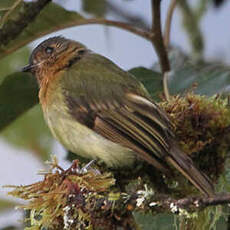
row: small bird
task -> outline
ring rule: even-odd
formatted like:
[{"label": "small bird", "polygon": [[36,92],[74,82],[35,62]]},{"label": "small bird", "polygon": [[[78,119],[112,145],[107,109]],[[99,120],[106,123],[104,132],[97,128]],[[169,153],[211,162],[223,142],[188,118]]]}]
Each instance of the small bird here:
[{"label": "small bird", "polygon": [[136,80],[134,76],[118,67],[116,64],[104,57],[89,50],[81,43],[59,36],[46,39],[34,49],[29,60],[29,64],[23,68],[23,72],[31,72],[36,78],[40,87],[39,94],[40,105],[41,104],[45,119],[54,137],[69,150],[86,158],[103,160],[110,167],[116,168],[132,166],[133,163],[141,160],[147,162],[156,168],[167,174],[170,169],[169,165],[174,166],[178,170],[198,189],[207,196],[214,196],[214,190],[213,186],[207,177],[196,168],[191,159],[181,151],[176,142],[172,129],[172,124],[165,113],[154,102],[142,84]]}]

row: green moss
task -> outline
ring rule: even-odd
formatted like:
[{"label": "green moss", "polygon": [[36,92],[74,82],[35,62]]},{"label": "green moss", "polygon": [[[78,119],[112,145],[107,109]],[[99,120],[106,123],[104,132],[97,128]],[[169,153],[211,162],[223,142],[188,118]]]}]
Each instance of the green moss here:
[{"label": "green moss", "polygon": [[213,179],[217,180],[217,179],[224,169],[224,163],[227,152],[230,146],[230,143],[226,134],[230,126],[230,110],[227,103],[227,99],[223,99],[217,96],[209,97],[197,95],[189,93],[183,97],[178,96],[172,97],[169,103],[165,101],[159,104],[168,114],[175,126],[175,133],[179,143],[184,152],[191,156],[195,162],[197,162],[200,168]]}]

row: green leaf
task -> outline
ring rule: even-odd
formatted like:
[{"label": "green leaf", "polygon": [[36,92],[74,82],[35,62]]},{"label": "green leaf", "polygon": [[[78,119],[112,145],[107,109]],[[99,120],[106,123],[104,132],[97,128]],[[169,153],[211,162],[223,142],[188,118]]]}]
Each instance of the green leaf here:
[{"label": "green leaf", "polygon": [[2,0],[4,1],[0,1],[0,10],[4,8],[8,8],[12,6],[17,0]]},{"label": "green leaf", "polygon": [[170,55],[171,64],[172,68],[172,74],[169,80],[169,88],[170,94],[175,94],[182,93],[189,89],[193,89],[192,88],[195,83],[196,85],[194,92],[198,94],[210,96],[218,93],[229,92],[230,80],[230,67],[220,63],[214,62],[202,62],[204,61],[195,62],[184,54],[178,50],[174,50]]},{"label": "green leaf", "polygon": [[8,211],[8,210],[13,208],[18,205],[19,205],[18,203],[8,200],[4,199],[0,199],[0,212]]},{"label": "green leaf", "polygon": [[92,14],[96,16],[101,17],[105,15],[106,11],[106,1],[104,0],[82,0],[82,7],[85,12]]},{"label": "green leaf", "polygon": [[143,67],[137,67],[139,68],[134,68],[128,71],[132,74],[140,81],[141,81],[151,95],[155,100],[159,100],[159,96],[162,92],[162,77],[160,73]]},{"label": "green leaf", "polygon": [[3,81],[0,86],[0,131],[13,121],[24,112],[31,108],[34,105],[38,103],[38,87],[35,78],[31,76],[31,74],[17,72],[6,77]]},{"label": "green leaf", "polygon": [[183,67],[174,71],[174,73],[170,79],[169,88],[171,94],[177,94],[183,92],[188,89],[192,88],[193,84],[197,84],[197,87],[195,89],[195,93],[210,96],[214,94],[229,91],[230,79],[230,68],[219,64],[213,63],[203,63],[198,65],[194,65],[189,63],[185,63]]},{"label": "green leaf", "polygon": [[19,228],[14,226],[9,225],[9,226],[3,228],[0,230],[23,230]]},{"label": "green leaf", "polygon": [[28,63],[28,57],[30,53],[30,49],[27,47],[23,47],[25,48],[20,49],[13,53],[0,60],[0,83],[4,80],[6,75],[9,75],[20,69]]},{"label": "green leaf", "polygon": [[53,143],[53,139],[47,126],[43,118],[43,114],[41,110],[40,105],[37,105],[31,109],[9,125],[6,129],[3,130],[2,135],[8,142],[18,147],[26,149],[32,151],[35,155],[43,160],[47,160],[50,159],[50,154]]},{"label": "green leaf", "polygon": [[7,0],[3,1],[0,1],[0,9],[8,7],[9,7],[17,0]]},{"label": "green leaf", "polygon": [[2,27],[8,20],[16,18],[15,17],[15,14],[16,16],[19,12],[21,5],[22,7],[23,1],[19,0],[13,0],[15,1],[8,0],[6,1],[1,1],[4,3],[0,3],[0,28],[2,28]]},{"label": "green leaf", "polygon": [[[56,4],[52,3],[50,3],[45,7],[32,23],[29,24],[19,36],[12,40],[6,45],[1,44],[0,47],[0,58],[2,58],[7,55],[13,52],[21,47],[38,38],[55,31],[72,26],[74,21],[76,23],[77,20],[81,20],[84,18],[79,14],[77,13],[72,11],[68,11]],[[24,8],[20,10],[22,11],[26,11],[26,7],[24,5]]]},{"label": "green leaf", "polygon": [[174,218],[176,218],[172,215],[168,214],[159,214],[154,216],[150,214],[146,214],[138,212],[134,212],[134,217],[141,230],[173,230],[177,229],[176,226]]},{"label": "green leaf", "polygon": [[[47,160],[49,157],[53,140],[45,123],[44,124],[43,116],[40,107],[36,106],[21,116],[4,129],[1,134],[8,142],[18,147],[26,149],[31,151],[44,160]],[[24,88],[24,83],[23,78],[17,77],[12,82],[3,77],[6,73],[10,73],[15,70],[20,68],[25,65],[28,60],[29,53],[30,53],[29,49],[26,47],[21,49],[6,57],[0,61],[0,82],[8,82],[4,88],[5,94],[4,98],[0,97],[0,102],[4,102],[5,98],[13,99],[11,98],[15,96],[11,92],[11,87],[15,85],[16,86],[21,87],[21,84]],[[32,100],[32,96],[34,95],[34,100],[36,104],[38,95],[33,94],[33,87],[37,88],[35,81],[31,89],[27,88],[29,91],[28,96],[26,100]],[[18,100],[17,106],[18,105],[22,106],[20,107],[26,106],[25,110],[29,109],[28,108],[28,104],[24,105],[20,100],[24,100],[24,103],[26,98],[21,98],[22,94],[19,90],[19,95],[15,95]],[[3,109],[4,114],[2,116],[0,113],[0,117],[7,119],[8,115],[5,115],[5,109]],[[13,106],[10,102],[9,106],[5,104],[5,107],[9,108],[9,107]],[[26,76],[26,78],[32,78],[32,76]],[[2,91],[2,87],[0,84],[0,88]],[[23,110],[23,107],[18,109]],[[2,104],[0,103],[0,109]],[[29,105],[33,106],[33,103]],[[13,82],[16,81],[16,83]]]}]

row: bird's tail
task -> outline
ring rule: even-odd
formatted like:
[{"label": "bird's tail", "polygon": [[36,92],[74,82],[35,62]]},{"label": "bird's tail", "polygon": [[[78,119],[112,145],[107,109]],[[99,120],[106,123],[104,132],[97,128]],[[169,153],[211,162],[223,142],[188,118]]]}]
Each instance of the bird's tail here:
[{"label": "bird's tail", "polygon": [[170,151],[170,155],[166,156],[166,161],[172,165],[184,175],[192,184],[204,194],[209,197],[214,195],[215,193],[214,188],[209,178],[204,174],[197,169],[191,159],[184,153],[174,144],[172,144],[172,147]]}]

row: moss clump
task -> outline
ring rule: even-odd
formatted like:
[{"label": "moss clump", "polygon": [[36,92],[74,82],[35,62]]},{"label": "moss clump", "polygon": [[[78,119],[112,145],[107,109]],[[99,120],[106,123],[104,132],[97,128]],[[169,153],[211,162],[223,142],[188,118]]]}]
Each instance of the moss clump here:
[{"label": "moss clump", "polygon": [[230,111],[227,100],[216,96],[210,97],[196,95],[192,93],[188,93],[183,97],[178,96],[172,97],[169,103],[165,101],[159,104],[167,113],[175,125],[175,133],[180,145],[184,152],[190,155],[193,159],[207,175],[216,180],[223,171],[224,167],[224,163],[227,151],[229,149],[230,145],[227,134],[230,127]]}]

